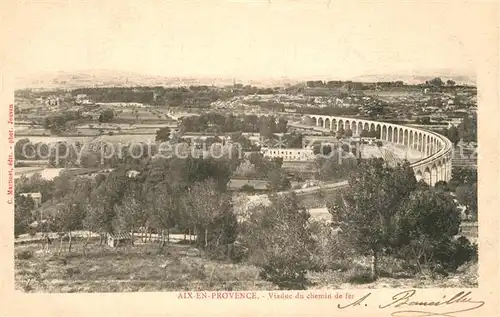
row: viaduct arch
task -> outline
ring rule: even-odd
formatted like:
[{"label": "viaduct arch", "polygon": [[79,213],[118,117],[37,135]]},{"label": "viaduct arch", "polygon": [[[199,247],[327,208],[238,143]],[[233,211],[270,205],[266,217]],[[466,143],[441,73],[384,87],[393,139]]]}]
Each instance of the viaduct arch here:
[{"label": "viaduct arch", "polygon": [[312,115],[304,115],[304,119],[319,128],[335,131],[350,129],[354,135],[359,135],[363,130],[372,131],[379,131],[381,140],[402,145],[408,148],[416,150],[424,154],[424,158],[412,163],[411,166],[414,170],[417,181],[422,179],[429,185],[434,186],[437,181],[444,181],[448,182],[451,178],[452,166],[452,142],[445,137],[437,133],[430,131],[389,123],[368,120],[334,116]]}]

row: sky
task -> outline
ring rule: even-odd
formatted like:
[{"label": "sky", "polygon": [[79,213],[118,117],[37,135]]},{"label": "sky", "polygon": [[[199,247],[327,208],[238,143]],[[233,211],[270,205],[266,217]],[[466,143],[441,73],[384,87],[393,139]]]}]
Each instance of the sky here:
[{"label": "sky", "polygon": [[466,5],[459,1],[454,4],[443,2],[385,2],[329,1],[231,1],[214,0],[192,1],[120,0],[96,1],[12,0],[2,19],[12,26],[3,36],[10,48],[5,56],[6,63],[20,76],[41,72],[104,69],[138,72],[144,74],[168,76],[213,76],[247,78],[310,77],[350,78],[355,76],[385,73],[410,73],[437,69],[474,70],[478,49],[487,38],[477,27],[478,23],[495,19],[495,11],[489,5],[479,3]]}]

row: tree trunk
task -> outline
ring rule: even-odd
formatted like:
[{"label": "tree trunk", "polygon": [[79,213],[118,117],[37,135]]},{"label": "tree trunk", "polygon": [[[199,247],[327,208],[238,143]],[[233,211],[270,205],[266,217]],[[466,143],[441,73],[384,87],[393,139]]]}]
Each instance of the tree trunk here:
[{"label": "tree trunk", "polygon": [[191,244],[191,229],[188,229],[189,241]]},{"label": "tree trunk", "polygon": [[69,234],[69,239],[68,254],[72,253],[71,252],[72,244],[72,238],[71,231],[69,231],[68,236]]},{"label": "tree trunk", "polygon": [[59,248],[58,253],[59,256],[62,251],[63,244],[63,240],[64,236],[62,235],[61,235]]},{"label": "tree trunk", "polygon": [[132,228],[131,235],[131,245],[134,245],[134,231]]},{"label": "tree trunk", "polygon": [[205,235],[204,239],[205,241],[205,250],[208,246],[208,228],[206,227],[204,231]]},{"label": "tree trunk", "polygon": [[170,232],[169,228],[165,229],[167,230],[167,243],[170,243]]},{"label": "tree trunk", "polygon": [[370,265],[371,271],[371,278],[375,280],[377,278],[378,272],[378,256],[377,251],[373,250],[372,249],[371,263],[371,267]]},{"label": "tree trunk", "polygon": [[86,250],[90,240],[91,236],[91,232],[89,230],[87,237],[87,238],[83,246],[83,255],[86,256]]}]

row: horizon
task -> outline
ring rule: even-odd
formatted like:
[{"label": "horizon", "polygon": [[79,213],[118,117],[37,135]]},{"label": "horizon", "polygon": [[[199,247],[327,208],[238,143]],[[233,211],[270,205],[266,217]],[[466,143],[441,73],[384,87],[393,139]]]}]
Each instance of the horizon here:
[{"label": "horizon", "polygon": [[[417,74],[369,74],[348,78],[338,78],[331,76],[322,77],[318,76],[291,77],[287,76],[276,77],[250,78],[203,76],[169,76],[110,69],[81,69],[73,71],[60,70],[56,71],[46,71],[15,78],[17,89],[36,88],[64,88],[64,86],[72,86],[76,88],[90,87],[97,84],[97,87],[114,87],[133,86],[184,86],[181,81],[195,81],[188,86],[204,85],[225,86],[231,83],[267,87],[300,84],[309,81],[334,81],[370,83],[402,81],[406,85],[422,84],[427,80],[440,77],[445,81],[450,79],[461,85],[476,86],[476,74],[465,73],[460,70],[439,70],[425,72],[421,71]],[[53,82],[59,76],[74,76],[95,77],[96,83],[82,84],[78,82],[83,78],[68,81],[65,77],[65,83]],[[41,86],[34,86],[33,82],[44,81]],[[119,79],[128,81],[120,83]],[[104,84],[100,81],[108,81]]]}]

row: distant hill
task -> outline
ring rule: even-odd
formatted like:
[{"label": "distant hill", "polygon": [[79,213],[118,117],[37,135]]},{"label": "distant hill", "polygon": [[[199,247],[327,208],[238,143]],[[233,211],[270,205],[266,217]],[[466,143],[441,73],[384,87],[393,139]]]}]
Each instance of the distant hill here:
[{"label": "distant hill", "polygon": [[388,74],[366,75],[358,76],[350,79],[354,81],[370,82],[387,81],[402,81],[408,84],[418,84],[439,77],[444,81],[451,79],[455,81],[458,84],[476,85],[476,74],[470,71],[435,70],[431,71],[421,71],[409,73]]},{"label": "distant hill", "polygon": [[204,84],[211,85],[214,80],[208,79],[202,79],[169,77],[145,75],[132,72],[105,70],[87,70],[89,71],[67,72],[62,71],[56,72],[39,73],[24,77],[17,78],[16,85],[17,89],[26,88],[69,88],[92,87],[108,87],[112,86],[117,87],[152,86],[170,86]]},{"label": "distant hill", "polygon": [[66,72],[62,71],[56,72],[39,73],[28,76],[16,78],[16,89],[31,88],[44,88],[49,89],[62,88],[101,87],[123,87],[146,86],[180,86],[203,85],[209,85],[222,86],[231,85],[235,82],[241,84],[249,84],[255,86],[279,86],[287,83],[294,84],[298,81],[282,77],[284,78],[257,80],[242,80],[230,78],[206,77],[197,78],[191,77],[172,77],[147,75],[131,72],[107,70],[84,70],[86,71]]},{"label": "distant hill", "polygon": [[[251,80],[243,80],[236,78],[204,77],[196,78],[192,77],[158,76],[141,74],[132,72],[108,70],[84,70],[80,71],[63,72],[65,71],[53,72],[39,73],[28,76],[16,78],[16,89],[31,88],[44,88],[48,89],[61,88],[106,87],[164,86],[176,86],[209,85],[222,86],[231,85],[235,82],[239,84],[270,87],[296,84],[307,79],[300,80],[286,77],[270,78]],[[364,82],[391,81],[396,81],[400,80],[410,84],[418,84],[434,78],[439,77],[445,81],[451,79],[460,84],[476,84],[476,79],[475,74],[464,72],[455,72],[442,70],[438,71],[388,74],[365,75],[343,80],[348,80]],[[325,81],[338,79],[325,77],[315,79]]]}]

